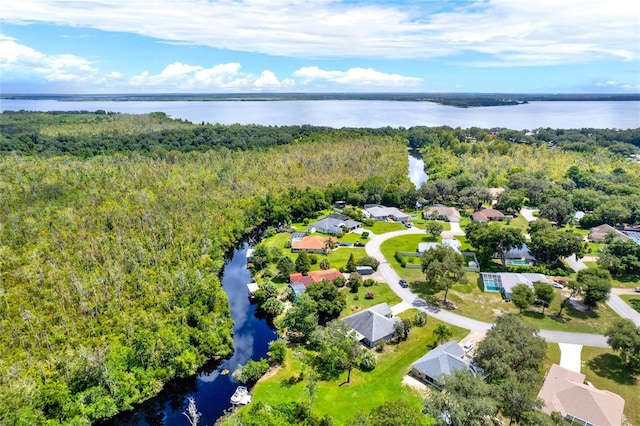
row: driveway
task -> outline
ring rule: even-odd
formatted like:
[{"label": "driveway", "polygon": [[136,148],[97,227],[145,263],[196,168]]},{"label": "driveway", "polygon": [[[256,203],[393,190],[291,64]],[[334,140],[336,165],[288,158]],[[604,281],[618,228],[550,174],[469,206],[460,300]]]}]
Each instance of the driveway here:
[{"label": "driveway", "polygon": [[[378,270],[384,280],[389,286],[403,301],[398,307],[392,307],[392,311],[404,311],[410,306],[426,312],[428,316],[436,318],[444,322],[467,329],[473,332],[485,332],[491,328],[491,324],[466,317],[431,305],[415,294],[408,288],[402,288],[399,284],[400,277],[382,254],[380,248],[382,243],[388,239],[400,236],[425,233],[423,229],[410,228],[403,230],[377,235],[370,232],[370,238],[365,247],[367,255],[376,258],[380,263]],[[600,347],[608,347],[605,336],[594,334],[565,332],[548,330],[542,330],[539,335],[549,342],[562,343]]]},{"label": "driveway", "polygon": [[561,352],[560,366],[575,372],[580,373],[581,367],[581,351],[583,346],[574,344],[563,343],[559,343],[559,345]]},{"label": "driveway", "polygon": [[575,271],[577,272],[584,269],[587,269],[587,267],[582,260],[583,259],[577,259],[575,255],[576,254],[574,254],[570,256],[565,258],[565,260],[570,267]]},{"label": "driveway", "polygon": [[532,212],[537,211],[539,210],[526,207],[522,207],[520,211],[520,214],[529,222],[533,221],[537,219]]},{"label": "driveway", "polygon": [[607,304],[617,313],[622,317],[632,320],[637,327],[640,327],[640,313],[635,310],[622,299],[619,296],[619,294],[634,294],[640,296],[640,293],[636,293],[632,290],[628,289],[612,289]]}]

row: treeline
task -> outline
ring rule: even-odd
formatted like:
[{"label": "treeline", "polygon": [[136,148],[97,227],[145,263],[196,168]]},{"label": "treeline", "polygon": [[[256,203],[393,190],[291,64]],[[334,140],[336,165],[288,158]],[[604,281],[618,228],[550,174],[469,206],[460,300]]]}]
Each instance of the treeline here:
[{"label": "treeline", "polygon": [[377,129],[352,129],[340,130],[306,125],[298,126],[283,126],[196,124],[172,118],[161,112],[140,116],[136,115],[107,113],[99,109],[94,113],[61,113],[5,112],[1,114],[0,133],[0,153],[14,153],[22,155],[42,155],[46,156],[67,155],[85,158],[98,155],[110,155],[116,153],[136,153],[164,158],[170,156],[172,152],[202,152],[223,147],[233,150],[248,150],[288,144],[319,134],[323,137],[330,133],[336,136],[377,136],[381,135],[398,136],[397,132],[389,128]]},{"label": "treeline", "polygon": [[[406,143],[401,138],[354,132],[351,136],[327,131],[281,146],[267,142],[247,152],[221,148],[205,152],[173,153],[169,157],[119,153],[88,158],[6,155],[0,158],[0,424],[87,424],[113,415],[155,395],[171,377],[192,375],[208,359],[227,356],[232,351],[231,321],[227,299],[218,280],[225,252],[252,230],[263,225],[312,216],[314,212],[329,205],[333,197],[326,187],[344,188],[349,192],[367,194],[367,180],[383,186],[370,192],[379,195],[390,185],[410,187],[406,177]],[[126,122],[135,127],[164,117],[99,114],[123,126]],[[198,125],[170,120],[169,126],[192,128]],[[55,119],[84,120],[83,115],[62,115]],[[51,125],[73,128],[76,123],[60,124]]]}]

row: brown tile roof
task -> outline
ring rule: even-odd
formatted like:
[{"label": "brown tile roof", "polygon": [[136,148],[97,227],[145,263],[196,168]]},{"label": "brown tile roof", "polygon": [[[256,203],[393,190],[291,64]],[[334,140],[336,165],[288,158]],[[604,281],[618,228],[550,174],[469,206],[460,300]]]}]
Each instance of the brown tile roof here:
[{"label": "brown tile roof", "polygon": [[315,282],[319,282],[325,279],[332,281],[339,277],[344,276],[339,271],[333,268],[325,270],[311,271],[305,276],[300,273],[294,273],[290,274],[290,283],[294,283],[299,282],[307,286]]},{"label": "brown tile roof", "polygon": [[476,211],[472,216],[472,219],[478,221],[487,221],[492,219],[501,218],[505,217],[503,213],[495,209],[487,208]]},{"label": "brown tile roof", "polygon": [[299,240],[294,240],[292,243],[292,249],[307,250],[320,250],[325,249],[327,245],[327,241],[328,237],[324,236],[306,236]]},{"label": "brown tile roof", "polygon": [[553,364],[537,397],[544,401],[543,412],[549,414],[554,411],[560,412],[563,416],[569,414],[594,425],[603,426],[619,426],[622,421],[625,400],[618,395],[608,391],[594,388],[584,384],[585,375],[564,368],[558,365]]}]

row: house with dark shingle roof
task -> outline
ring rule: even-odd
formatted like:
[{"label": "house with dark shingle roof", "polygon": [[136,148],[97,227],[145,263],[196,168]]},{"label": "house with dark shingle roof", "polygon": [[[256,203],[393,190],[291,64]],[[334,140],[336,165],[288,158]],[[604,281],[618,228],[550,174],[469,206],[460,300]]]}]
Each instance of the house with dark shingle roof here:
[{"label": "house with dark shingle roof", "polygon": [[342,320],[351,326],[360,342],[368,348],[376,347],[379,343],[391,340],[396,334],[395,324],[401,319],[392,316],[391,310],[387,303],[382,303],[357,313],[343,319]]},{"label": "house with dark shingle roof", "polygon": [[410,216],[404,213],[396,207],[388,207],[376,204],[365,204],[364,208],[363,213],[365,217],[370,218],[374,220],[392,220],[400,222],[409,222]]},{"label": "house with dark shingle roof", "polygon": [[541,411],[549,415],[555,411],[560,412],[562,416],[572,424],[606,426],[618,426],[622,423],[625,400],[617,394],[605,390],[601,390],[585,384],[585,375],[562,367],[553,363],[546,377],[538,396],[544,403]]},{"label": "house with dark shingle roof", "polygon": [[414,377],[422,381],[439,388],[439,382],[444,376],[452,374],[455,370],[471,369],[471,361],[462,358],[466,351],[455,341],[450,341],[435,348],[412,364],[410,374]]}]

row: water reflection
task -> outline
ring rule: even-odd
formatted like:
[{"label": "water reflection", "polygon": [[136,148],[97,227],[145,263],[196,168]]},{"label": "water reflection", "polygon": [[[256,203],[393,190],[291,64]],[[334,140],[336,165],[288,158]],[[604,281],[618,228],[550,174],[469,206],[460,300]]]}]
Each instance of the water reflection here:
[{"label": "water reflection", "polygon": [[[246,285],[251,279],[251,275],[246,266],[246,252],[250,245],[244,243],[235,250],[232,257],[225,266],[222,283],[229,300],[231,315],[234,320],[234,352],[231,358],[218,362],[211,362],[205,365],[198,374],[188,378],[174,380],[168,383],[159,395],[140,405],[130,412],[123,413],[102,424],[111,426],[130,425],[188,425],[188,421],[182,414],[186,407],[188,397],[194,397],[198,410],[203,414],[199,424],[213,425],[230,405],[229,400],[238,384],[230,375],[238,365],[246,363],[250,359],[257,359],[267,356],[269,342],[277,338],[275,331],[265,319],[258,318],[254,315],[256,306],[249,303]],[[225,369],[230,371],[227,375],[220,374]]]},{"label": "water reflection", "polygon": [[424,167],[424,162],[422,157],[419,151],[415,150],[410,150],[408,157],[409,170],[408,175],[409,180],[414,184],[416,188],[420,188],[423,183],[427,182],[429,177],[425,172]]}]

